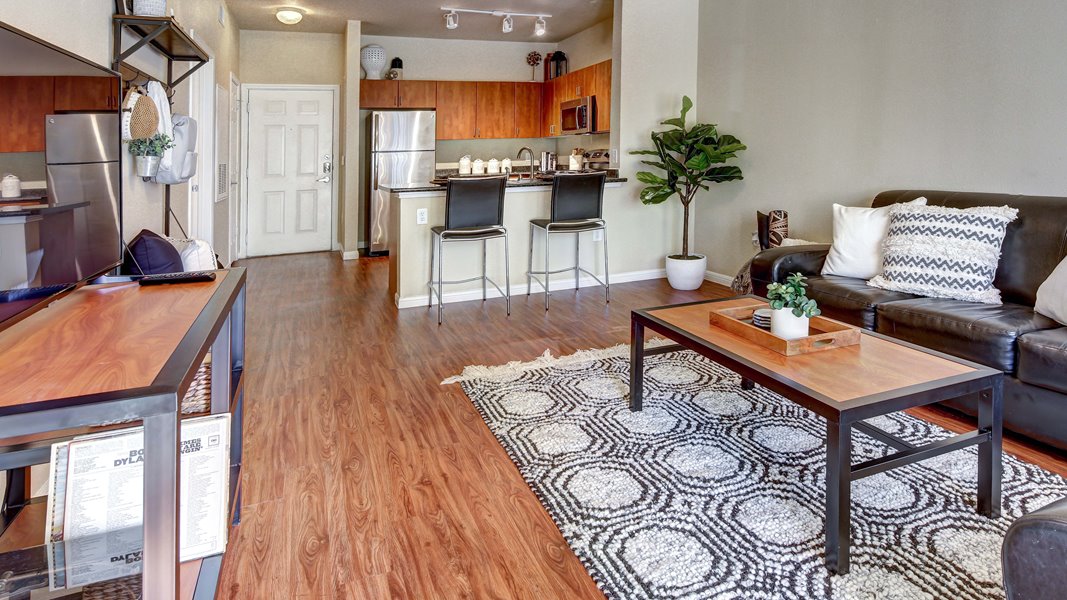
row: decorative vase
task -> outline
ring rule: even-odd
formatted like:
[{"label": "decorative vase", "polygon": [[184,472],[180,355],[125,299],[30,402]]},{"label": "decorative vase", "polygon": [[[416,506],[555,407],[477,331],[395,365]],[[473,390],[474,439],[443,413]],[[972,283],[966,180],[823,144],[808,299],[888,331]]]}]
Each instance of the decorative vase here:
[{"label": "decorative vase", "polygon": [[135,156],[135,167],[137,176],[142,177],[153,177],[157,175],[160,161],[160,157],[156,156]]},{"label": "decorative vase", "polygon": [[361,64],[366,74],[366,78],[370,80],[377,80],[381,79],[383,70],[386,64],[386,55],[383,47],[376,44],[371,44],[362,48],[361,53]]},{"label": "decorative vase", "polygon": [[666,272],[669,283],[675,290],[693,290],[699,288],[704,281],[707,267],[707,259],[705,255],[691,255],[687,258],[677,258],[670,256],[666,257]]},{"label": "decorative vase", "polygon": [[783,308],[781,309],[773,310],[771,316],[771,333],[776,336],[788,340],[798,339],[809,336],[809,317],[805,316],[798,317],[794,315],[791,308]]}]

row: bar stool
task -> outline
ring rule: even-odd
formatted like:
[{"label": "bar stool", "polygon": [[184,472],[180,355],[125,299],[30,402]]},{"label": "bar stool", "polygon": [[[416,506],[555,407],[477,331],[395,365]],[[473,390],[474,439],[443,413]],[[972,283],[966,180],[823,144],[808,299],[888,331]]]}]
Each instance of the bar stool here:
[{"label": "bar stool", "polygon": [[[510,317],[510,282],[508,240],[507,231],[502,223],[506,176],[451,178],[447,184],[445,225],[431,227],[432,236],[429,289],[429,307],[433,307],[434,293],[437,297],[439,326],[443,321],[443,285],[464,283],[481,280],[483,301],[487,295],[487,282],[492,284],[502,296],[506,297],[507,313]],[[482,276],[461,280],[443,281],[443,252],[445,243],[481,241],[482,249]],[[488,240],[503,237],[504,243],[505,285],[503,289],[486,275],[486,245]],[[435,262],[437,270],[435,280],[434,275]]]},{"label": "bar stool", "polygon": [[[532,292],[532,281],[537,281],[545,291],[545,310],[549,310],[549,275],[574,270],[576,291],[579,286],[580,273],[586,273],[604,287],[606,303],[610,301],[607,234],[605,222],[602,218],[603,194],[606,177],[606,172],[591,173],[557,174],[553,179],[550,219],[534,219],[530,221],[530,244],[527,277],[527,296]],[[604,231],[604,277],[603,282],[594,274],[580,266],[580,241],[582,233],[598,230]],[[561,233],[575,234],[575,266],[557,270],[550,270],[550,240],[552,235]],[[545,267],[543,271],[533,271],[534,237],[537,230],[544,231],[544,245]],[[540,280],[536,275],[544,275],[544,281]]]}]

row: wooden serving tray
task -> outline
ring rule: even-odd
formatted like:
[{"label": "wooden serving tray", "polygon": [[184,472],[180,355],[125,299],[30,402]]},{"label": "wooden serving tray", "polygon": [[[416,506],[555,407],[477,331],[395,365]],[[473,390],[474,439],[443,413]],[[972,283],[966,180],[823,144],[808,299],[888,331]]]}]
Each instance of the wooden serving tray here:
[{"label": "wooden serving tray", "polygon": [[751,342],[787,356],[817,352],[860,344],[861,333],[858,328],[820,316],[810,319],[810,335],[803,338],[788,340],[775,336],[769,331],[752,324],[753,312],[758,309],[768,308],[767,303],[755,302],[751,305],[709,311],[709,323]]}]

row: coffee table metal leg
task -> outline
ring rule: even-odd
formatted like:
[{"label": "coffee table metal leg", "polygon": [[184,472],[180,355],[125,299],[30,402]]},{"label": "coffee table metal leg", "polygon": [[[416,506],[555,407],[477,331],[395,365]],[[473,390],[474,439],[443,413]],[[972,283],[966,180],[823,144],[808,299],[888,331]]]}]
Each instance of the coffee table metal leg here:
[{"label": "coffee table metal leg", "polygon": [[631,354],[630,377],[630,411],[642,411],[643,389],[644,332],[644,326],[636,320],[631,319]]},{"label": "coffee table metal leg", "polygon": [[849,569],[850,530],[851,445],[851,426],[827,419],[827,464],[826,487],[826,518],[825,522],[826,544],[826,563],[829,570],[833,573],[841,575],[847,573]]},{"label": "coffee table metal leg", "polygon": [[999,378],[992,388],[980,392],[978,427],[981,432],[987,430],[991,432],[990,440],[979,444],[978,479],[978,510],[980,514],[995,518],[1000,516],[1001,512],[1002,446],[1002,417],[1003,413],[1002,382]]}]

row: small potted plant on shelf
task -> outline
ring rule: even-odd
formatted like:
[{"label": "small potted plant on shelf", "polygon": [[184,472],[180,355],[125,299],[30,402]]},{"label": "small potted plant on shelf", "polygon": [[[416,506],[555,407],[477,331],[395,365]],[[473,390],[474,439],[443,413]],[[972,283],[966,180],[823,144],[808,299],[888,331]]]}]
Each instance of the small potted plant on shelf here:
[{"label": "small potted plant on shelf", "polygon": [[788,276],[785,283],[773,283],[768,286],[767,297],[772,310],[771,317],[771,334],[789,340],[805,337],[809,334],[809,326],[810,318],[821,314],[816,301],[806,296],[806,289],[805,277],[798,272]]},{"label": "small potted plant on shelf", "polygon": [[655,160],[643,160],[642,163],[663,171],[663,176],[650,172],[637,172],[635,177],[646,186],[639,195],[644,204],[661,204],[677,194],[683,206],[683,233],[681,254],[669,255],[666,259],[667,277],[672,287],[681,290],[697,289],[703,282],[707,267],[707,256],[689,253],[689,231],[690,205],[700,189],[709,190],[709,184],[743,179],[740,167],[723,164],[747,148],[736,137],[718,132],[715,124],[696,124],[691,127],[686,127],[686,116],[694,104],[688,96],[683,96],[680,117],[663,120],[660,124],[672,126],[669,130],[652,132],[651,139],[655,149],[632,151],[631,154],[654,156]]},{"label": "small potted plant on shelf", "polygon": [[135,168],[137,176],[144,178],[154,177],[158,172],[160,159],[166,150],[173,147],[174,143],[168,135],[158,133],[149,138],[136,139],[129,142],[129,152],[135,156]]}]

